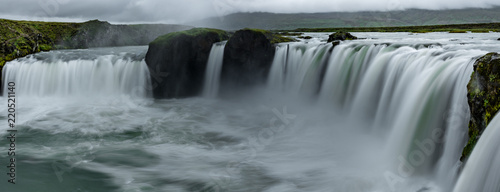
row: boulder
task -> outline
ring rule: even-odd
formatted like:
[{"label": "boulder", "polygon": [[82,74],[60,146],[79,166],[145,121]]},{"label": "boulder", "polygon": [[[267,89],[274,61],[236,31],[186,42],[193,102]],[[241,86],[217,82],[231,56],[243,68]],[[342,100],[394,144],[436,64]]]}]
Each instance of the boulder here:
[{"label": "boulder", "polygon": [[199,95],[202,92],[206,66],[213,43],[223,41],[229,38],[228,33],[222,30],[202,28],[196,28],[190,30],[170,33],[159,37],[149,44],[149,48],[145,60],[150,70],[153,90],[153,96],[156,98],[181,98]]},{"label": "boulder", "polygon": [[266,31],[262,30],[248,29],[243,29],[235,32],[228,41],[225,48],[223,64],[221,75],[221,92],[224,96],[225,93],[233,93],[237,90],[241,90],[253,87],[257,85],[261,85],[265,83],[274,57],[275,49],[272,41],[272,36],[266,36]]},{"label": "boulder", "polygon": [[469,124],[469,140],[467,145],[463,151],[462,160],[469,156],[482,133],[492,119],[500,108],[500,54],[496,53],[488,53],[488,54],[478,59],[474,64],[474,71],[471,77],[471,79],[467,86],[468,92],[468,102],[471,114],[471,118]]},{"label": "boulder", "polygon": [[331,42],[337,40],[343,41],[346,40],[353,40],[358,38],[354,36],[347,32],[341,31],[338,32],[334,33],[330,35],[329,36],[328,42]]},{"label": "boulder", "polygon": [[335,47],[340,44],[340,40],[336,40],[332,41],[333,48],[334,47]]},{"label": "boulder", "polygon": [[496,39],[499,41],[500,41],[500,38]]}]

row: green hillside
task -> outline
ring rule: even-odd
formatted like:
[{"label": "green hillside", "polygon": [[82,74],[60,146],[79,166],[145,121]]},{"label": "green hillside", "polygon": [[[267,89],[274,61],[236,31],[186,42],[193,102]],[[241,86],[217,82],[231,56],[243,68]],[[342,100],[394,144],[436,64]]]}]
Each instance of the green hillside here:
[{"label": "green hillside", "polygon": [[96,47],[117,46],[146,45],[157,37],[170,32],[184,30],[192,28],[193,27],[178,25],[162,25],[164,24],[148,25],[144,24],[138,25],[113,25],[106,22],[95,20],[82,23],[43,22],[33,21],[17,21],[0,19],[0,68],[8,61],[34,53],[54,49],[83,48]]}]

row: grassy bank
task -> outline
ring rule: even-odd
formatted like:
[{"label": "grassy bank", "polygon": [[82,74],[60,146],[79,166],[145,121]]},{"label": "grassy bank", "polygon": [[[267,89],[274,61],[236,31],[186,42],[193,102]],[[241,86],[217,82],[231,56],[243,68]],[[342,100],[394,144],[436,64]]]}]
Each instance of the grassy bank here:
[{"label": "grassy bank", "polygon": [[0,19],[0,66],[3,66],[6,61],[8,61],[34,53],[41,51],[47,51],[52,49],[58,44],[69,38],[77,32],[81,24],[73,23],[38,22],[28,21],[16,21]]},{"label": "grassy bank", "polygon": [[56,49],[67,49],[96,47],[117,46],[146,45],[157,37],[170,32],[190,29],[191,27],[179,25],[165,25],[159,24],[145,25],[113,25],[106,22],[95,20],[82,23],[43,22],[33,21],[17,21],[0,19],[0,68],[8,61],[34,53]]}]

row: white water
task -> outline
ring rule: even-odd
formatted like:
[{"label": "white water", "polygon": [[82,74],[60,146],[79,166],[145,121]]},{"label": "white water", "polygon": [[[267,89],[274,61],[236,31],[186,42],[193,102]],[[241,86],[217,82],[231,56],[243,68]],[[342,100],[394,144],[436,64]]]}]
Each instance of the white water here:
[{"label": "white water", "polygon": [[500,191],[500,138],[500,115],[496,115],[494,119],[490,122],[480,138],[467,162],[455,187],[454,192],[468,192],[472,191],[477,192],[496,192]]},{"label": "white water", "polygon": [[[436,189],[450,190],[456,178],[459,166],[459,159],[467,137],[466,133],[469,114],[465,89],[472,71],[473,58],[483,55],[485,51],[473,50],[447,50],[439,46],[424,47],[415,43],[408,46],[400,44],[388,44],[347,43],[338,45],[330,55],[324,53],[332,46],[328,44],[303,44],[299,43],[279,46],[269,77],[269,90],[284,90],[286,94],[306,93],[310,95],[322,79],[322,85],[319,91],[318,104],[323,107],[334,108],[344,113],[347,122],[361,121],[368,124],[362,128],[386,140],[384,145],[378,147],[388,163],[384,176],[393,174],[400,178],[413,178],[422,177],[437,181]],[[321,70],[326,70],[324,78],[321,75]],[[357,129],[354,124],[348,129]],[[398,184],[390,187],[402,187]],[[327,68],[322,67],[326,64]]]},{"label": "white water", "polygon": [[276,54],[272,65],[270,74],[268,78],[268,88],[275,91],[277,90],[292,96],[302,93],[309,95],[316,91],[315,89],[320,85],[320,72],[328,60],[329,56],[328,50],[332,48],[332,44],[306,44],[298,43],[296,44],[288,44],[276,47]]},{"label": "white water", "polygon": [[224,50],[226,42],[222,42],[220,43],[214,43],[211,50],[207,64],[207,67],[205,77],[203,96],[211,98],[216,98],[219,90],[219,87],[220,77],[223,61]]},{"label": "white water", "polygon": [[[150,96],[150,88],[149,71],[144,60],[134,60],[123,55],[99,55],[93,58],[75,59],[68,59],[68,57],[78,57],[87,52],[77,52],[71,53],[55,53],[50,56],[53,58],[46,58],[42,59],[33,57],[24,58],[13,61],[4,67],[3,74],[4,82],[11,81],[16,83],[16,91],[18,95],[27,96],[49,97],[50,96],[69,96],[98,97],[115,95],[130,95],[140,97],[145,97]],[[4,89],[8,88],[4,85]]]},{"label": "white water", "polygon": [[[108,97],[99,95],[105,90],[98,88],[87,88],[85,94],[77,91],[53,91],[66,89],[63,84],[38,78],[50,84],[23,90],[26,79],[19,79],[17,102],[17,126],[23,135],[22,144],[18,148],[20,156],[19,173],[23,180],[17,191],[135,191],[153,192],[160,191],[260,191],[273,192],[306,191],[377,192],[451,192],[457,179],[457,163],[466,138],[468,115],[465,91],[474,58],[490,51],[495,43],[487,37],[483,40],[455,37],[457,41],[444,40],[443,35],[430,34],[423,39],[413,38],[405,39],[409,34],[390,34],[391,38],[363,40],[343,43],[330,52],[331,45],[314,38],[307,43],[294,43],[278,47],[267,87],[242,99],[229,101],[201,98],[155,100],[147,96],[131,97],[135,92],[128,89],[112,89]],[[110,71],[120,60],[139,69],[145,66],[142,62],[146,47],[127,50],[116,48],[82,51],[69,50],[38,54],[27,61],[33,64],[39,62],[44,73],[54,71],[50,65],[61,63],[84,65],[81,61],[95,61],[110,59],[105,68],[95,67],[96,71],[76,70],[76,77],[90,77],[84,74],[122,74]],[[142,76],[141,70],[131,70],[127,78],[102,78],[99,82],[112,82],[119,86],[126,81],[142,82],[149,81],[149,76]],[[29,77],[21,71],[15,71],[13,66],[27,63],[7,63],[7,68],[17,82],[17,76]],[[52,166],[61,164],[70,168],[58,180]],[[0,143],[8,143],[3,123]],[[6,153],[0,153],[0,164],[8,161]],[[11,185],[1,185],[0,190],[14,191]],[[7,110],[0,110],[0,119],[5,120]],[[426,48],[427,43],[440,43],[444,45]],[[0,151],[8,151],[8,145],[0,145]],[[385,35],[366,33],[368,37]],[[216,77],[216,71],[206,71]],[[488,174],[478,171],[472,175]],[[8,103],[2,96],[0,103]],[[408,44],[402,44],[402,39],[408,40]],[[85,65],[98,65],[94,62],[89,62]]]}]

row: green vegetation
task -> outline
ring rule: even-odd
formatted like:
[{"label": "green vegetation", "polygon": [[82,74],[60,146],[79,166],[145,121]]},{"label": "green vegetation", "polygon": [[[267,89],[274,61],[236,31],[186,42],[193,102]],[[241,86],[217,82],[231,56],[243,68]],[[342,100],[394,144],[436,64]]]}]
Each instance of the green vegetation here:
[{"label": "green vegetation", "polygon": [[0,79],[1,77],[1,72],[5,63],[14,59],[42,51],[48,51],[54,49],[86,48],[91,47],[119,46],[138,45],[146,45],[160,35],[176,31],[193,28],[192,27],[177,25],[112,25],[106,22],[95,20],[82,23],[43,22],[33,21],[17,21],[0,19]]},{"label": "green vegetation", "polygon": [[1,45],[0,50],[0,66],[4,66],[5,62],[37,52],[50,50],[56,44],[61,42],[65,39],[70,37],[76,33],[80,24],[74,23],[39,22],[25,21],[16,21],[0,19],[0,41]]},{"label": "green vegetation", "polygon": [[454,29],[452,30],[450,30],[449,33],[467,33],[467,31],[466,30]]},{"label": "green vegetation", "polygon": [[286,42],[292,42],[296,41],[296,40],[292,38],[286,37],[283,35],[282,34],[269,31],[261,29],[252,29],[246,28],[243,30],[250,30],[252,31],[261,33],[265,35],[267,39],[271,42],[271,44],[281,43]]},{"label": "green vegetation", "polygon": [[154,41],[150,43],[154,45],[163,44],[169,44],[171,40],[176,38],[180,36],[186,36],[193,37],[211,33],[216,35],[221,39],[225,39],[226,41],[229,37],[229,34],[225,31],[217,29],[205,28],[194,28],[189,30],[176,32],[169,33],[165,35],[159,37],[154,40]]},{"label": "green vegetation", "polygon": [[299,33],[289,32],[281,32],[277,34],[280,34],[278,35],[289,36],[299,36],[303,35],[303,33]]},{"label": "green vegetation", "polygon": [[146,45],[155,38],[160,35],[174,31],[189,29],[192,27],[177,25],[112,25],[106,22],[95,20],[82,23],[43,22],[33,21],[16,21],[4,19],[0,19],[0,69],[8,61],[31,54],[43,51],[48,51],[54,49],[86,48],[91,47],[117,46],[136,45]]},{"label": "green vegetation", "polygon": [[469,104],[471,111],[471,120],[469,124],[469,140],[466,147],[463,149],[462,159],[466,158],[470,155],[480,136],[491,120],[500,109],[500,79],[498,78],[500,74],[500,54],[496,53],[490,53],[476,60],[474,67],[474,72],[468,85],[468,94]]}]

